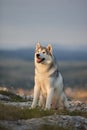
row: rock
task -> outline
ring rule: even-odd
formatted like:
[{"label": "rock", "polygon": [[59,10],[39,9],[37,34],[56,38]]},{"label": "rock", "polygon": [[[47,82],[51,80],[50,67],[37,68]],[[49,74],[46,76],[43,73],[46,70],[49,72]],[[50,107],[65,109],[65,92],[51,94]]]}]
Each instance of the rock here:
[{"label": "rock", "polygon": [[27,108],[31,107],[31,103],[33,102],[29,101],[26,101],[28,102],[2,102],[6,105],[10,105],[20,107],[29,107]]},{"label": "rock", "polygon": [[75,130],[87,130],[87,119],[83,117],[79,116],[75,116],[63,115],[51,115],[53,116],[48,116],[40,118],[35,118],[26,120],[10,121],[0,121],[0,124],[4,124],[6,126],[12,127],[12,130],[27,130],[25,129],[33,130],[37,130],[43,125],[54,125],[59,126],[65,128],[71,128]]},{"label": "rock", "polygon": [[70,104],[69,111],[78,111],[76,110],[83,111],[87,111],[87,104],[80,101],[70,101],[69,104]]},{"label": "rock", "polygon": [[0,100],[10,101],[9,100],[11,99],[9,98],[11,97],[0,94]]},{"label": "rock", "polygon": [[[54,125],[59,126],[65,128],[72,128],[74,130],[87,130],[87,118],[79,116],[62,115],[61,115],[53,114],[55,115],[49,116],[48,116],[40,118],[36,118],[25,120],[9,121],[4,121],[6,120],[0,121],[0,125],[1,124],[4,126],[6,126],[10,128],[11,126],[12,130],[28,130],[26,129],[33,130],[37,130],[43,125],[52,125],[56,126]],[[87,104],[80,101],[69,101],[70,107],[69,106],[69,111],[78,111],[78,110],[80,111],[87,112]],[[21,107],[21,108],[28,107],[29,109],[30,105],[31,107],[32,101],[24,102],[8,102],[4,101],[3,103],[7,105],[11,105]]]}]

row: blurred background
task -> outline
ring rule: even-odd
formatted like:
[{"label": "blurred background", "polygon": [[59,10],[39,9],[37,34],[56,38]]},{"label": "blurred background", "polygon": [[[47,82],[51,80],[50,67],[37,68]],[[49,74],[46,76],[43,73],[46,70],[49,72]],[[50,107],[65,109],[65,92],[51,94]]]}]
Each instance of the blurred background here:
[{"label": "blurred background", "polygon": [[85,0],[29,0],[0,0],[0,89],[5,88],[14,90],[15,89],[19,90],[19,93],[24,93],[24,91],[27,91],[33,88],[34,84],[34,52],[35,46],[37,41],[39,41],[44,45],[51,43],[53,47],[53,51],[55,56],[58,61],[59,70],[60,70],[64,78],[64,84],[67,95],[78,98],[80,98],[87,101],[87,91],[86,93],[87,87],[87,1]]}]

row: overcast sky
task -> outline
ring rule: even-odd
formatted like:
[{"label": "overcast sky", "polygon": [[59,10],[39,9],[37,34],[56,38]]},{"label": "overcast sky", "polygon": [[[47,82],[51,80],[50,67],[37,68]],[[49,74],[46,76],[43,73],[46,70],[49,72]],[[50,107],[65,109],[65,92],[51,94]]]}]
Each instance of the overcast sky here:
[{"label": "overcast sky", "polygon": [[87,0],[0,0],[0,48],[9,49],[13,49],[21,47],[29,47],[33,45],[34,46],[37,41],[39,41],[43,43],[54,43],[65,46],[74,47],[87,46]]}]

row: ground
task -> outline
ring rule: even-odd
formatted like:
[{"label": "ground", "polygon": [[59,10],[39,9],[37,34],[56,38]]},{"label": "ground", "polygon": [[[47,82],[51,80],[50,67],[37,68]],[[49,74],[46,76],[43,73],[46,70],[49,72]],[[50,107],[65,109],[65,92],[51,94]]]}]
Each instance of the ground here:
[{"label": "ground", "polygon": [[36,109],[30,109],[30,108],[32,101],[20,102],[6,101],[4,100],[0,102],[0,130],[35,130],[45,130],[43,129],[50,130],[81,130],[87,130],[87,104],[83,102],[79,101],[74,101],[76,100],[69,101],[70,105],[70,107],[67,111],[66,109],[62,110],[53,110],[55,109],[47,110],[42,110],[42,109],[37,107]]}]

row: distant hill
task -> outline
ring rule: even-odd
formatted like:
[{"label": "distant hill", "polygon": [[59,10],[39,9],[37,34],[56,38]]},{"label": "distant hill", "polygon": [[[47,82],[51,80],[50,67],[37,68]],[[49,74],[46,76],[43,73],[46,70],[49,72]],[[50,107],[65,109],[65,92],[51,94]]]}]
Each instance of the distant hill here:
[{"label": "distant hill", "polygon": [[34,54],[34,49],[30,48],[29,49],[25,49],[13,50],[0,50],[0,58],[4,58],[2,59],[7,58],[11,58],[18,59],[29,60],[33,60]]},{"label": "distant hill", "polygon": [[[62,49],[55,47],[53,50],[55,56],[57,60],[73,60],[77,61],[75,60],[80,61],[85,61],[86,60],[87,62],[87,52],[86,51],[76,50],[70,50]],[[7,58],[18,59],[29,60],[30,61],[34,59],[34,48],[24,48],[26,49],[11,50],[0,50],[0,58],[4,58],[2,59],[6,58],[7,60]]]}]

